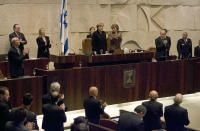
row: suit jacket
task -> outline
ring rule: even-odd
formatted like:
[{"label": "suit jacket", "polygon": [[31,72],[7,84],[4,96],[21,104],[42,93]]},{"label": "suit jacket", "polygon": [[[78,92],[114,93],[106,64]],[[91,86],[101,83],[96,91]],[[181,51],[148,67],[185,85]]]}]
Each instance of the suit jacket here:
[{"label": "suit jacket", "polygon": [[[166,36],[167,37],[163,39],[160,37],[159,36],[156,40],[155,38],[156,52],[156,58],[158,61],[165,60],[167,59],[169,55],[169,51],[171,46],[171,41],[170,37]],[[163,42],[163,40],[167,40],[167,45],[165,46]]]},{"label": "suit jacket", "polygon": [[185,58],[191,58],[192,56],[192,43],[191,39],[187,38],[186,41],[183,39],[179,39],[177,43],[178,58],[180,59]]},{"label": "suit jacket", "polygon": [[[51,97],[51,95],[50,94],[46,94],[42,96],[42,105],[49,104],[52,102]],[[64,99],[60,98],[57,104],[59,106],[63,104],[64,103]],[[65,107],[65,111],[68,111],[68,108],[66,104]]]},{"label": "suit jacket", "polygon": [[200,57],[200,46],[196,46],[195,48],[194,55],[196,57]]},{"label": "suit jacket", "polygon": [[100,53],[101,48],[103,51],[104,54],[106,50],[107,52],[107,45],[106,34],[103,30],[101,34],[99,31],[95,31],[92,36],[92,51],[96,51],[99,55]]},{"label": "suit jacket", "polygon": [[43,118],[42,127],[45,131],[64,131],[64,128],[63,123],[66,122],[66,116],[64,110],[62,108],[55,104],[45,104],[42,109],[43,114]]},{"label": "suit jacket", "polygon": [[20,123],[20,124],[13,121],[9,121],[6,123],[5,130],[6,131],[29,131],[29,129],[24,126],[24,125]]},{"label": "suit jacket", "polygon": [[0,131],[4,131],[6,122],[9,120],[9,106],[8,105],[4,100],[0,99]]},{"label": "suit jacket", "polygon": [[147,111],[147,112],[144,118],[143,119],[144,123],[145,131],[149,131],[157,129],[162,129],[162,126],[160,118],[161,117],[163,116],[163,108],[162,110],[163,105],[160,103],[156,101],[154,101],[150,100],[152,101],[143,102],[142,105],[144,105],[146,107]]},{"label": "suit jacket", "polygon": [[22,51],[24,50],[24,45],[25,44],[27,44],[27,41],[23,33],[19,33],[18,35],[14,32],[10,34],[9,37],[10,43],[12,48],[12,43],[11,42],[12,38],[17,37],[23,41],[25,41],[25,42],[23,45],[23,43],[20,43],[19,49]]},{"label": "suit jacket", "polygon": [[49,48],[51,48],[50,40],[48,36],[45,36],[45,37],[47,44],[46,46],[44,40],[40,37],[39,36],[36,40],[38,47],[37,57],[39,58],[44,57],[49,58],[50,54],[49,52]]},{"label": "suit jacket", "polygon": [[18,107],[12,108],[10,115],[10,120],[13,120],[14,116],[14,112],[19,108],[23,108],[26,109],[27,114],[26,119],[26,121],[24,123],[26,126],[27,122],[33,122],[34,124],[35,125],[33,130],[39,130],[38,124],[37,123],[36,114],[25,107],[23,106]]},{"label": "suit jacket", "polygon": [[183,108],[176,104],[172,104],[174,105],[167,106],[165,107],[165,111],[164,116],[166,124],[167,131],[185,131],[184,125],[188,125],[190,122],[188,117],[188,113],[186,109]]},{"label": "suit jacket", "polygon": [[24,75],[23,62],[23,60],[28,58],[28,55],[22,55],[24,54],[20,51],[19,50],[19,54],[17,48],[13,47],[12,46],[9,50],[8,55],[8,59],[10,70],[10,74],[12,78],[16,78]]},{"label": "suit jacket", "polygon": [[132,112],[124,112],[122,113],[121,113],[119,118],[118,125],[118,131],[144,131],[144,127],[142,119],[137,116],[138,115]]},{"label": "suit jacket", "polygon": [[90,98],[84,100],[84,104],[83,105],[85,110],[85,114],[89,122],[96,123],[94,124],[99,124],[100,116],[102,114],[104,114],[104,107],[102,107],[99,101],[92,96],[88,97]]}]

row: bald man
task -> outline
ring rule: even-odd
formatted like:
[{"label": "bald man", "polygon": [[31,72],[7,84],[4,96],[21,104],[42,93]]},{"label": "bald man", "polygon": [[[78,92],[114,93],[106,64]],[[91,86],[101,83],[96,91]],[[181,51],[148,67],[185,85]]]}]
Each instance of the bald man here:
[{"label": "bald man", "polygon": [[158,129],[162,129],[162,126],[160,118],[161,117],[163,116],[163,105],[160,103],[156,101],[158,97],[158,92],[154,90],[152,90],[149,95],[150,100],[142,103],[143,106],[144,104],[145,108],[146,106],[147,112],[143,120],[144,120],[144,123],[145,131],[150,131]]},{"label": "bald man", "polygon": [[166,29],[162,29],[160,32],[160,36],[159,37],[155,39],[156,51],[156,60],[159,61],[167,60],[168,58],[171,45],[171,41],[170,37],[166,36],[167,31]]},{"label": "bald man", "polygon": [[179,59],[191,58],[192,56],[192,42],[190,38],[188,38],[188,33],[186,32],[185,31],[182,35],[182,39],[179,39],[177,43],[178,58]]},{"label": "bald man", "polygon": [[88,99],[85,99],[83,105],[85,109],[85,114],[88,119],[88,121],[92,123],[99,124],[100,116],[102,114],[104,114],[104,109],[106,105],[106,104],[101,105],[100,101],[98,99],[97,101],[98,92],[98,88],[96,87],[90,87],[89,91],[89,95],[90,95]]},{"label": "bald man", "polygon": [[18,37],[14,37],[14,39],[13,37],[11,41],[12,45],[11,48],[9,50],[8,55],[8,59],[10,70],[10,74],[12,78],[16,78],[20,77],[24,75],[24,71],[23,66],[22,64],[24,59],[28,59],[28,55],[29,51],[28,49],[24,49],[22,52],[19,48],[20,44],[20,41]]},{"label": "bald man", "polygon": [[166,106],[165,109],[164,117],[165,119],[167,131],[186,131],[186,128],[185,130],[184,125],[189,125],[190,121],[189,122],[188,114],[187,110],[180,106],[180,105],[182,102],[183,97],[179,92],[174,98],[174,104],[169,106]]}]

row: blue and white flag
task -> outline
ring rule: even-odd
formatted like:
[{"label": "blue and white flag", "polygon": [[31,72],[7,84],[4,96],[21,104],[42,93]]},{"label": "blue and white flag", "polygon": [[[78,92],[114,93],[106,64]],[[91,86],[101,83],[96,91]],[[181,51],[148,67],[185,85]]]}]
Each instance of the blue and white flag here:
[{"label": "blue and white flag", "polygon": [[68,30],[67,15],[68,15],[67,8],[67,0],[62,0],[61,10],[60,21],[60,39],[62,46],[62,53],[64,53],[64,55],[67,53],[68,49]]}]

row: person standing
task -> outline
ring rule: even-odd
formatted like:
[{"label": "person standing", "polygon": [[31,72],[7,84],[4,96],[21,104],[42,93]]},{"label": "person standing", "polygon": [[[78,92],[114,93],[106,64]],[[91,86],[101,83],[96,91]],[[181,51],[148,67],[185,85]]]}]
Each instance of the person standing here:
[{"label": "person standing", "polygon": [[120,50],[121,49],[122,35],[120,31],[119,33],[119,26],[117,24],[113,24],[111,27],[112,31],[109,35],[110,36],[108,36],[111,42],[110,45],[111,43],[110,48],[110,52],[112,53],[116,50]]},{"label": "person standing", "polygon": [[20,32],[20,28],[19,24],[14,24],[13,27],[14,32],[9,35],[9,38],[11,46],[12,46],[12,40],[15,36],[16,37],[19,39],[20,43],[19,48],[21,51],[22,53],[24,49],[24,45],[28,44],[27,43],[27,41],[23,33]]},{"label": "person standing", "polygon": [[45,34],[45,30],[44,28],[40,28],[39,31],[39,36],[36,40],[38,47],[37,58],[42,58],[40,57],[49,58],[50,56],[49,48],[51,48],[51,42],[49,36],[46,36]]},{"label": "person standing", "polygon": [[12,46],[9,50],[8,55],[8,59],[10,70],[11,79],[12,78],[16,78],[20,77],[24,75],[23,60],[26,59],[30,58],[28,57],[29,49],[24,49],[23,52],[19,49],[20,43],[20,41],[18,37],[14,37],[13,39],[12,37],[11,44],[12,42]]},{"label": "person standing", "polygon": [[195,47],[194,54],[195,57],[200,57],[200,39],[199,41],[199,45]]},{"label": "person standing", "polygon": [[185,130],[184,125],[189,125],[190,122],[188,117],[188,113],[186,109],[180,106],[180,105],[182,102],[182,98],[183,98],[182,94],[178,93],[174,98],[174,104],[165,107],[165,111],[164,116],[166,124],[167,131],[186,131],[186,128]]},{"label": "person standing", "polygon": [[182,35],[182,39],[179,39],[177,43],[178,58],[178,59],[191,58],[192,56],[192,42],[190,38],[188,38],[188,33],[186,32],[185,31]]},{"label": "person standing", "polygon": [[159,61],[167,60],[169,56],[169,53],[171,45],[171,38],[167,36],[166,35],[167,31],[166,29],[162,29],[160,32],[160,36],[159,37],[155,39],[156,51],[156,60]]},{"label": "person standing", "polygon": [[107,43],[106,34],[103,30],[104,24],[102,23],[98,23],[96,27],[97,27],[97,31],[94,32],[92,38],[92,50],[94,54],[94,55],[99,54],[103,54],[107,52]]},{"label": "person standing", "polygon": [[158,129],[162,129],[162,126],[161,119],[160,119],[163,115],[163,105],[160,103],[156,101],[158,97],[158,92],[154,90],[152,90],[149,95],[150,99],[151,100],[142,103],[143,106],[144,104],[145,108],[146,106],[147,112],[143,120],[144,122],[145,131],[150,131]]}]

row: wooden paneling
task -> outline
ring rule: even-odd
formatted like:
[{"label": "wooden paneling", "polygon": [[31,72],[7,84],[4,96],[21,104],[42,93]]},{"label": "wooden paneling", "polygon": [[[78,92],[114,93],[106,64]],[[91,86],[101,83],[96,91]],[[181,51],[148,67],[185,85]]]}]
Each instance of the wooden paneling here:
[{"label": "wooden paneling", "polygon": [[42,92],[44,77],[31,77],[27,78],[12,79],[6,80],[1,80],[0,83],[1,86],[5,86],[9,88],[10,94],[10,100],[12,107],[16,107],[21,105],[22,103],[22,98],[25,93],[30,93],[32,94],[34,98],[31,109],[33,111],[37,114],[41,114],[42,104]]},{"label": "wooden paneling", "polygon": [[[114,104],[134,101],[139,100],[147,99],[149,95],[149,91],[154,89],[158,91],[160,97],[172,96],[179,92],[184,94],[189,93],[193,93],[200,90],[200,84],[199,79],[200,73],[198,69],[200,68],[199,59],[194,58],[189,60],[180,60],[157,62],[149,62],[137,63],[123,64],[111,65],[88,67],[80,67],[68,69],[56,70],[51,71],[43,70],[38,70],[38,75],[47,75],[47,85],[46,90],[48,90],[51,82],[56,81],[60,82],[62,87],[62,91],[65,95],[65,103],[69,106],[69,110],[71,110],[83,108],[82,104],[84,99],[88,97],[88,90],[90,86],[97,86],[99,89],[99,99],[101,99],[109,104]],[[131,88],[123,88],[123,73],[125,69],[136,70],[136,81],[135,85]]]}]

